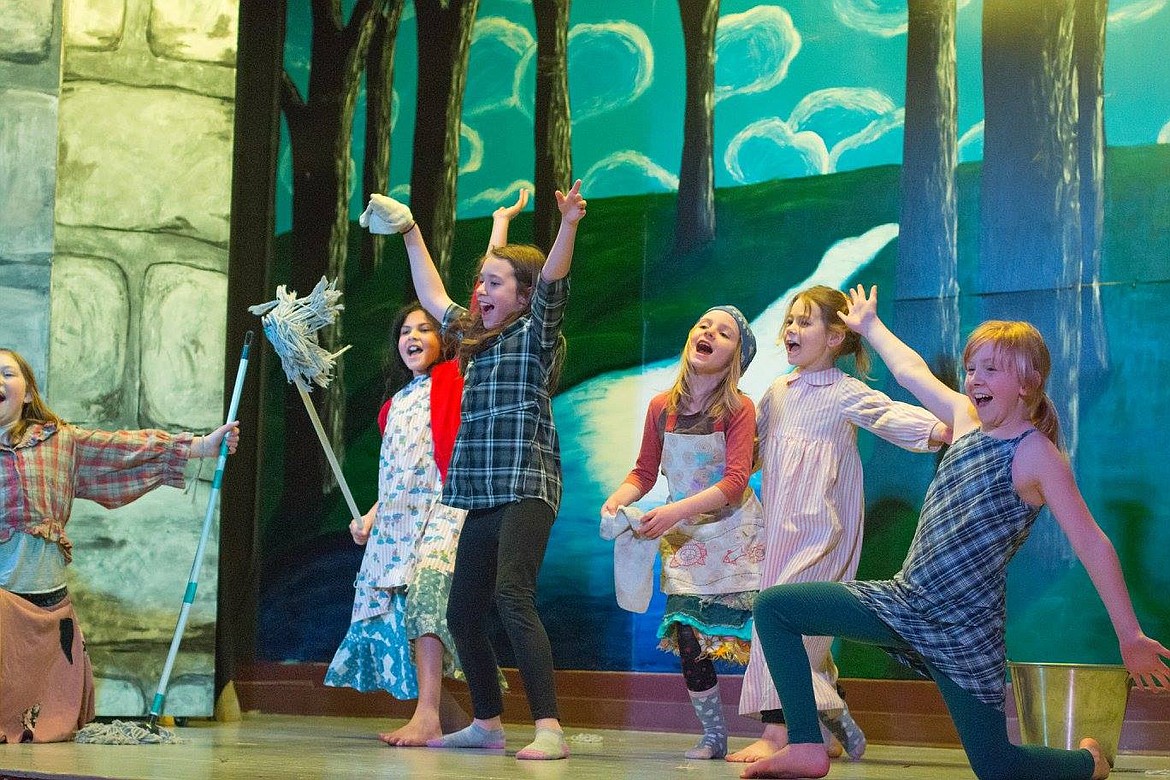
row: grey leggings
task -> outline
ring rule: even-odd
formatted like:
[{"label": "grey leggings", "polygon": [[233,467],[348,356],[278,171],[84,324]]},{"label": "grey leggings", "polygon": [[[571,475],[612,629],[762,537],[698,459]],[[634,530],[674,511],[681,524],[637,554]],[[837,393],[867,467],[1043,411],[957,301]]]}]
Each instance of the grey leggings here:
[{"label": "grey leggings", "polygon": [[494,603],[512,647],[534,719],[558,717],[550,642],[535,608],[536,583],[555,516],[552,507],[537,498],[469,512],[461,530],[447,610],[447,620],[469,688],[475,717],[485,720],[502,714],[503,707],[495,654],[488,635],[487,619]]},{"label": "grey leggings", "polygon": [[[821,743],[821,739],[808,662],[801,635],[839,637],[866,644],[892,648],[909,648],[908,643],[859,601],[855,595],[839,583],[800,583],[770,587],[759,594],[754,610],[756,632],[783,705],[790,743]],[[982,780],[1090,780],[1093,770],[1093,757],[1087,750],[1066,750],[1035,746],[1016,746],[1009,742],[1004,711],[978,700],[928,662],[928,670],[939,687],[976,776]]]}]

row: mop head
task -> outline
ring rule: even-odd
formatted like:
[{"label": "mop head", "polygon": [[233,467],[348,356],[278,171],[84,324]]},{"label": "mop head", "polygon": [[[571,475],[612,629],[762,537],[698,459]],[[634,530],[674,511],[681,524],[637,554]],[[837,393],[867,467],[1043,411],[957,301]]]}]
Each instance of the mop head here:
[{"label": "mop head", "polygon": [[329,282],[323,276],[308,296],[297,298],[295,292],[288,292],[285,285],[278,286],[276,300],[249,307],[250,312],[260,316],[264,333],[275,349],[289,382],[298,382],[309,389],[314,384],[325,388],[331,383],[335,359],[349,347],[330,353],[318,344],[316,331],[335,322],[338,314],[345,307],[338,302],[342,293],[335,288],[336,281]]},{"label": "mop head", "polygon": [[149,744],[176,744],[185,742],[170,729],[159,727],[156,734],[141,724],[127,721],[115,720],[109,723],[93,722],[80,729],[74,736],[74,741],[80,743],[126,745]]}]

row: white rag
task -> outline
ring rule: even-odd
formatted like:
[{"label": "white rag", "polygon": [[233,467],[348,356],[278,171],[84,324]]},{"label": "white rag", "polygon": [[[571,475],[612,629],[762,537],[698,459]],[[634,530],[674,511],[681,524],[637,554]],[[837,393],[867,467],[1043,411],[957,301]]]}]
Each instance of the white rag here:
[{"label": "white rag", "polygon": [[602,514],[599,532],[602,538],[614,541],[614,581],[617,603],[624,610],[637,613],[646,613],[653,593],[653,576],[654,560],[659,548],[659,540],[642,537],[639,533],[643,511],[634,507],[619,506],[616,515]]}]

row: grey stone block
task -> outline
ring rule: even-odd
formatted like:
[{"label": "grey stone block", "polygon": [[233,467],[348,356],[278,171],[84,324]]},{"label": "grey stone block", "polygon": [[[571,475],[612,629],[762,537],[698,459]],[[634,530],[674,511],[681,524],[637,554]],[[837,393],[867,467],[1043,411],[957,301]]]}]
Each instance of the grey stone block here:
[{"label": "grey stone block", "polygon": [[149,267],[144,281],[141,322],[140,415],[144,424],[198,431],[210,430],[222,423],[223,386],[226,327],[223,313],[226,308],[227,278],[224,274],[167,262]]},{"label": "grey stone block", "polygon": [[0,38],[0,59],[22,63],[37,63],[47,59],[51,49],[54,12],[54,0],[22,0],[18,2],[0,3],[0,28],[4,33]]},{"label": "grey stone block", "polygon": [[187,0],[181,4],[169,0],[152,2],[148,35],[151,50],[156,56],[185,61],[200,61],[235,66],[238,23],[238,3],[233,0]]},{"label": "grey stone block", "polygon": [[228,184],[231,180],[232,102],[167,89],[147,89],[92,82],[70,82],[63,88],[60,108],[61,152],[58,174],[57,221],[67,225],[103,227],[134,231],[158,231],[175,233],[226,246],[229,230]]},{"label": "grey stone block", "polygon": [[103,427],[120,419],[124,399],[131,302],[126,276],[116,263],[110,260],[62,255],[54,262],[52,306],[52,356],[50,380],[56,411],[66,419],[81,425]]},{"label": "grey stone block", "polygon": [[38,92],[21,90],[0,90],[0,171],[4,172],[0,179],[0,256],[14,257],[34,253],[51,253],[53,241],[53,204],[56,166],[57,102],[55,97]]}]

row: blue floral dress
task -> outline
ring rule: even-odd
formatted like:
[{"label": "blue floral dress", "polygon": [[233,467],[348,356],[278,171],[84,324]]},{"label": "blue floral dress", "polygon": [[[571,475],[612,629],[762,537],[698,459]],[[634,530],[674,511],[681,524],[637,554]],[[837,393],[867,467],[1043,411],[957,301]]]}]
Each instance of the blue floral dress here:
[{"label": "blue floral dress", "polygon": [[439,503],[443,484],[435,459],[430,423],[430,376],[417,377],[395,395],[387,419],[379,461],[379,486],[376,516],[355,583],[355,595],[350,626],[326,673],[325,685],[354,688],[361,691],[385,690],[400,699],[417,699],[418,687],[411,642],[422,635],[435,635],[445,644],[444,675],[454,677],[459,674],[445,615],[458,538],[466,512]]}]

